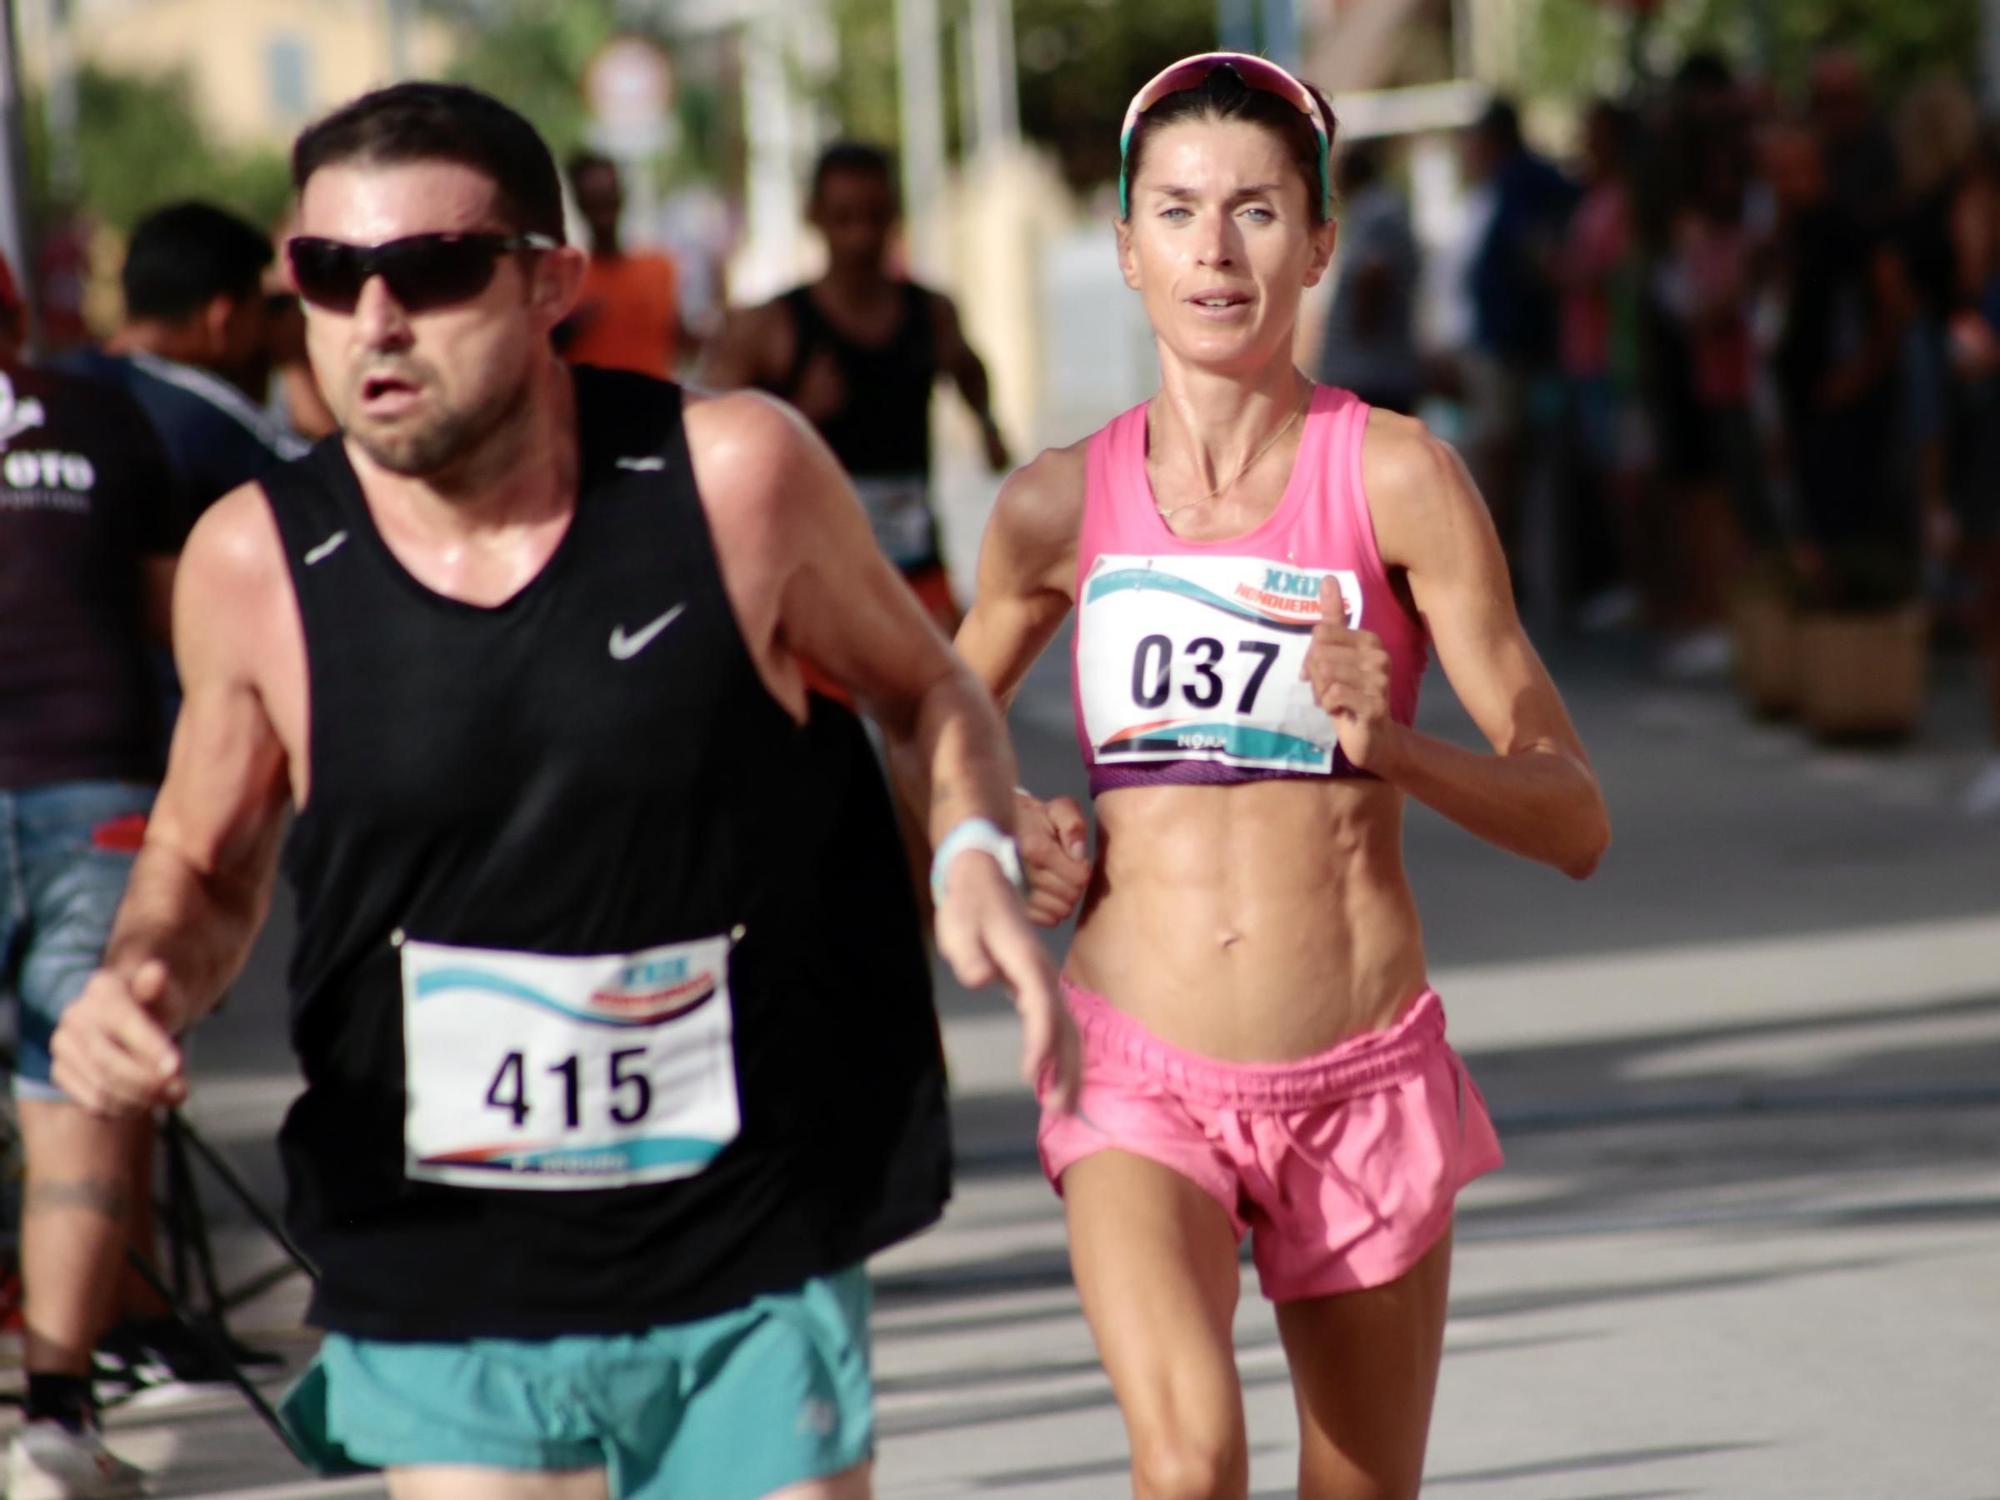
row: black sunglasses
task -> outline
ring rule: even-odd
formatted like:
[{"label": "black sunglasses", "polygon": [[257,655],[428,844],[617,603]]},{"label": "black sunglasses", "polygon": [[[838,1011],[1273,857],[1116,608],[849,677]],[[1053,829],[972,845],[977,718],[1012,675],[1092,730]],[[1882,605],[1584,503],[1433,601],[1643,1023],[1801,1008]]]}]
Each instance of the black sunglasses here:
[{"label": "black sunglasses", "polygon": [[557,241],[543,234],[464,233],[421,233],[369,246],[310,236],[291,237],[286,246],[295,285],[305,301],[334,312],[352,313],[367,282],[379,275],[403,310],[418,313],[475,298],[489,287],[500,257],[513,251],[557,249]]}]

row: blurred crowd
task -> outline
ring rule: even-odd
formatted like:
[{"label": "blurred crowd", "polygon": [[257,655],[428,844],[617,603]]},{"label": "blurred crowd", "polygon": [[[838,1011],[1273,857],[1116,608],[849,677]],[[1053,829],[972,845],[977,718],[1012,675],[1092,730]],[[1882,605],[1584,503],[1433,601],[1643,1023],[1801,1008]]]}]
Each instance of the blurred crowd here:
[{"label": "blurred crowd", "polygon": [[[1742,641],[1728,630],[1732,601],[1754,591],[1804,610],[1868,614],[1928,603],[1936,620],[1980,650],[2000,731],[2000,300],[2000,137],[1963,81],[1939,75],[1883,98],[1854,53],[1830,48],[1813,59],[1803,98],[1780,97],[1711,54],[1690,56],[1669,80],[1636,98],[1598,101],[1587,112],[1574,162],[1558,165],[1529,146],[1513,106],[1497,100],[1461,141],[1468,210],[1450,270],[1467,315],[1463,345],[1441,354],[1419,347],[1419,247],[1381,145],[1363,141],[1343,153],[1342,267],[1319,373],[1395,408],[1443,398],[1456,404],[1460,445],[1487,497],[1518,577],[1539,575],[1566,624],[1585,629],[1644,626],[1660,644],[1658,670],[1675,678],[1725,673]],[[2000,758],[1965,791],[1969,809],[2000,812]]]}]

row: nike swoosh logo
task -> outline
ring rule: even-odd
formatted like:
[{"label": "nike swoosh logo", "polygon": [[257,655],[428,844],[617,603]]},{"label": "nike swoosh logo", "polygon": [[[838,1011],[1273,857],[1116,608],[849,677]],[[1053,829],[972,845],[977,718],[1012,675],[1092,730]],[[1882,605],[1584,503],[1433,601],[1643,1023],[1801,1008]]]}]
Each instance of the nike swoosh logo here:
[{"label": "nike swoosh logo", "polygon": [[682,603],[675,606],[637,631],[628,635],[622,626],[614,626],[609,639],[609,652],[614,660],[627,660],[636,655],[681,615],[686,606]]},{"label": "nike swoosh logo", "polygon": [[655,472],[664,469],[664,458],[656,457],[621,457],[616,460],[616,467],[637,472]]},{"label": "nike swoosh logo", "polygon": [[348,540],[348,534],[344,529],[334,533],[321,543],[304,553],[304,563],[309,566],[317,564],[337,551]]}]

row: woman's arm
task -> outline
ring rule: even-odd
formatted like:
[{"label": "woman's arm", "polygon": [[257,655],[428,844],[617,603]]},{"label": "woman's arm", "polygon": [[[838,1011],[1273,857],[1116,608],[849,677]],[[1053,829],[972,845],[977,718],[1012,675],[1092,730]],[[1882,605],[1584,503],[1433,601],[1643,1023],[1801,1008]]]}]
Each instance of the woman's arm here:
[{"label": "woman's arm", "polygon": [[[1031,666],[1055,635],[1073,605],[1076,556],[1085,490],[1085,444],[1046,452],[1009,478],[999,494],[982,543],[974,600],[954,643],[961,656],[1003,707],[1009,704]],[[1088,820],[1075,800],[1065,797],[1046,802],[1022,791],[1016,795],[1016,835],[1029,885],[1027,912],[1041,926],[1058,926],[1080,901],[1089,880]]]},{"label": "woman's arm", "polygon": [[1334,716],[1343,748],[1355,764],[1382,777],[1480,838],[1583,879],[1595,869],[1609,841],[1608,816],[1596,778],[1558,693],[1518,620],[1505,563],[1487,508],[1454,451],[1416,422],[1377,411],[1368,427],[1362,472],[1384,564],[1403,568],[1445,673],[1461,701],[1492,747],[1493,754],[1470,751],[1396,723],[1388,714],[1388,653],[1370,632],[1346,630],[1337,609],[1317,631],[1306,668],[1322,705]]}]

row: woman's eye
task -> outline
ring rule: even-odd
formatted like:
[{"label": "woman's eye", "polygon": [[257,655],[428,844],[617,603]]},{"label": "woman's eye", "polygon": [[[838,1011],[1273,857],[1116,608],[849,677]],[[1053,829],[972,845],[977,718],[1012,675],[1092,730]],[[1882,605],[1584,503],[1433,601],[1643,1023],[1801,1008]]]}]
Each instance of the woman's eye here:
[{"label": "woman's eye", "polygon": [[1272,222],[1276,216],[1268,208],[1252,205],[1243,210],[1244,216],[1256,223],[1265,223]]},{"label": "woman's eye", "polygon": [[1191,211],[1181,206],[1172,206],[1163,210],[1160,216],[1164,219],[1171,220],[1192,217]]}]

